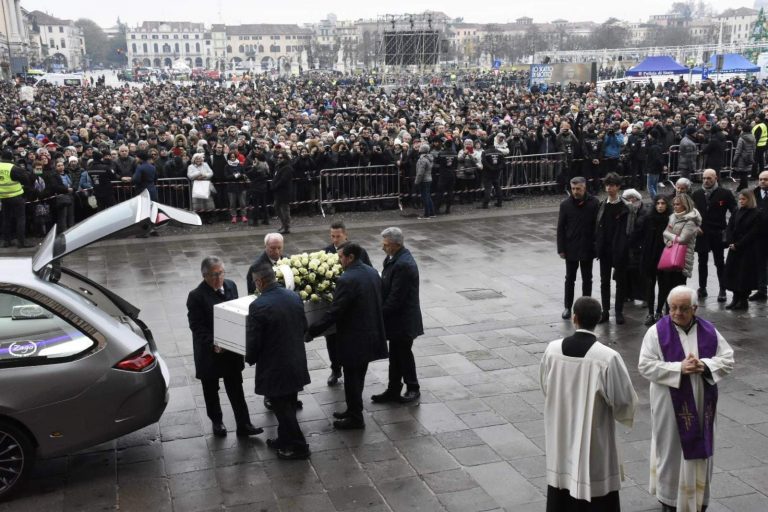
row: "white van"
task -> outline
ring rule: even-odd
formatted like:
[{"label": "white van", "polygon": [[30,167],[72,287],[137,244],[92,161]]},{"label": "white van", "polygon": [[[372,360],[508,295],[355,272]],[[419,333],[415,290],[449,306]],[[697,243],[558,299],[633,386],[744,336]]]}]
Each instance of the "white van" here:
[{"label": "white van", "polygon": [[47,73],[39,77],[38,81],[35,84],[36,87],[41,85],[48,84],[59,86],[64,86],[81,87],[87,84],[84,76],[80,74],[52,73]]}]

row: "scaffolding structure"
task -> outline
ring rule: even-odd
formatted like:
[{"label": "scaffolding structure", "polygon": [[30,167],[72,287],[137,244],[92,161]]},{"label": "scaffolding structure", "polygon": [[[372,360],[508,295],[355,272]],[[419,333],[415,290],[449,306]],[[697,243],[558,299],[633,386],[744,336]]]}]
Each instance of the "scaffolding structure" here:
[{"label": "scaffolding structure", "polygon": [[381,15],[377,17],[375,36],[375,59],[377,66],[385,72],[393,73],[410,71],[415,72],[438,71],[440,62],[442,49],[444,45],[446,25],[445,20],[429,12],[416,14]]}]

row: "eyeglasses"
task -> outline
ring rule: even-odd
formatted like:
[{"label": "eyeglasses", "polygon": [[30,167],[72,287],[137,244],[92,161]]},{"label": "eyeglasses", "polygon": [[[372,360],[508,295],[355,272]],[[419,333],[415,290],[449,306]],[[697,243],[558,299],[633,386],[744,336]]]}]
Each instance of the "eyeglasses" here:
[{"label": "eyeglasses", "polygon": [[218,278],[222,277],[227,273],[224,271],[220,271],[222,272],[207,273],[206,275],[213,278]]}]

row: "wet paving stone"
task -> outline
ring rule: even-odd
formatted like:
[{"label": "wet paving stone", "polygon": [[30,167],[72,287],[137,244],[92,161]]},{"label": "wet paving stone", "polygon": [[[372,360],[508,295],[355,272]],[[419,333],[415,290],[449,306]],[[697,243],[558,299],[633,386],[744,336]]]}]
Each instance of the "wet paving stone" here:
[{"label": "wet paving stone", "polygon": [[[102,283],[140,308],[142,318],[152,330],[171,373],[170,403],[159,423],[87,451],[39,463],[16,501],[0,504],[0,512],[120,510],[173,511],[243,510],[252,511],[500,511],[531,512],[544,510],[546,483],[542,394],[539,389],[538,364],[547,343],[572,331],[571,323],[560,319],[564,265],[554,250],[556,210],[506,210],[424,222],[395,216],[350,215],[345,219],[354,239],[366,247],[377,269],[381,270],[380,231],[389,225],[399,225],[420,269],[422,309],[426,333],[413,343],[422,394],[420,404],[373,404],[369,397],[387,388],[387,361],[371,364],[364,393],[366,430],[338,432],[332,428],[332,412],[345,409],[343,386],[327,387],[328,353],[321,340],[306,345],[312,382],[301,395],[306,408],[297,415],[313,454],[309,461],[280,461],[264,441],[276,435],[276,420],[254,393],[253,368],[245,367],[243,385],[253,424],[266,428],[264,434],[248,440],[235,437],[235,421],[222,385],[221,396],[227,438],[213,438],[195,371],[185,305],[187,293],[199,283],[199,262],[206,254],[219,254],[243,294],[247,267],[259,253],[265,230],[248,227],[227,232],[178,230],[147,241],[123,240],[103,242],[67,257],[64,264]],[[711,511],[768,511],[768,365],[763,333],[768,332],[768,303],[751,304],[747,312],[733,315],[711,297],[701,302],[699,314],[714,322],[736,350],[736,370],[721,383]],[[598,339],[621,352],[641,401],[633,429],[618,428],[628,477],[621,495],[623,510],[657,510],[657,501],[647,493],[649,438],[648,383],[639,376],[636,367],[646,311],[638,304],[625,305],[626,326],[616,326],[613,320],[597,328]],[[315,250],[327,245],[328,218],[299,224],[286,239],[286,254]],[[717,273],[710,269],[710,288]],[[696,269],[689,283],[697,283]]]}]

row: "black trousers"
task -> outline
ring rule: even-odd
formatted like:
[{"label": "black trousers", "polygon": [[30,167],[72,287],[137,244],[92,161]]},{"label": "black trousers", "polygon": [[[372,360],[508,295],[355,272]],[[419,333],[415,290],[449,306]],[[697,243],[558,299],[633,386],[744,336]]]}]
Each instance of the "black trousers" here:
[{"label": "black trousers", "polygon": [[284,202],[275,200],[274,206],[276,213],[280,220],[281,224],[281,228],[285,230],[290,230],[290,224],[291,220],[290,213],[290,206],[289,202]]},{"label": "black trousers", "polygon": [[[250,417],[242,386],[242,375],[239,373],[228,375],[223,377],[225,390],[233,410],[237,425],[246,425],[251,423]],[[219,396],[219,378],[214,379],[202,379],[203,394],[206,406],[207,415],[213,423],[218,423],[222,422],[222,413]]]},{"label": "black trousers", "polygon": [[768,287],[768,250],[761,247],[757,249],[759,254],[757,269],[757,291],[765,294]]},{"label": "black trousers", "polygon": [[620,500],[618,491],[613,491],[601,497],[592,497],[590,501],[576,499],[571,496],[568,489],[558,489],[548,485],[547,492],[547,499],[546,512],[620,512]]},{"label": "black trousers", "polygon": [[340,374],[342,371],[342,367],[338,359],[339,343],[336,334],[330,334],[326,336],[326,344],[331,365],[331,370],[336,374]]},{"label": "black trousers", "polygon": [[277,437],[277,444],[278,448],[288,449],[303,452],[309,449],[296,417],[296,411],[297,393],[293,393],[288,395],[269,397],[272,404],[272,410],[278,420]]},{"label": "black trousers", "polygon": [[722,233],[718,232],[704,235],[707,239],[705,246],[706,250],[697,251],[698,261],[699,288],[707,288],[708,272],[708,258],[710,251],[712,253],[717,275],[719,288],[724,288],[724,272],[725,268],[724,247],[722,240]]},{"label": "black trousers", "polygon": [[345,397],[346,401],[348,417],[354,421],[360,422],[364,422],[363,412],[363,404],[362,395],[368,363],[360,365],[343,365]]},{"label": "black trousers", "polygon": [[600,284],[602,309],[604,313],[608,312],[610,308],[611,282],[612,272],[613,270],[613,276],[616,281],[616,292],[614,308],[616,313],[622,313],[625,299],[627,292],[627,273],[625,269],[615,269],[610,261],[605,258],[600,258],[600,274],[601,282]]},{"label": "black trousers", "polygon": [[574,292],[577,270],[581,267],[582,289],[582,296],[591,297],[592,290],[593,268],[593,259],[579,261],[579,260],[572,261],[566,260],[566,272],[565,283],[564,304],[565,308],[571,308],[574,301]]},{"label": "black trousers", "polygon": [[11,242],[15,237],[18,245],[22,245],[25,241],[26,217],[26,204],[24,195],[17,196],[17,197],[1,199],[2,215],[3,237],[5,242]]},{"label": "black trousers", "polygon": [[659,296],[658,300],[660,304],[666,304],[669,293],[674,287],[686,284],[687,279],[681,271],[673,271],[669,272],[665,271],[659,271],[658,276]]},{"label": "black trousers", "polygon": [[456,180],[455,174],[453,170],[444,170],[441,174],[438,183],[438,192],[435,203],[435,209],[437,212],[444,203],[446,207],[445,212],[448,214],[453,203]]},{"label": "black trousers", "polygon": [[[646,281],[646,299],[648,311],[648,314],[661,313],[665,300],[665,299],[661,294],[661,281],[659,277],[660,272],[656,271],[645,277]],[[656,289],[657,281],[659,285],[659,290],[658,303],[656,303]],[[656,304],[656,308],[654,309],[654,304]]]},{"label": "black trousers", "polygon": [[414,357],[412,352],[413,338],[398,338],[389,340],[389,376],[388,391],[400,393],[404,382],[408,391],[418,391],[420,388],[417,377]]},{"label": "black trousers", "polygon": [[482,204],[486,206],[490,203],[491,195],[491,190],[493,188],[497,205],[502,205],[502,196],[498,174],[495,176],[489,176],[485,172],[482,176],[483,191],[484,195]]}]

